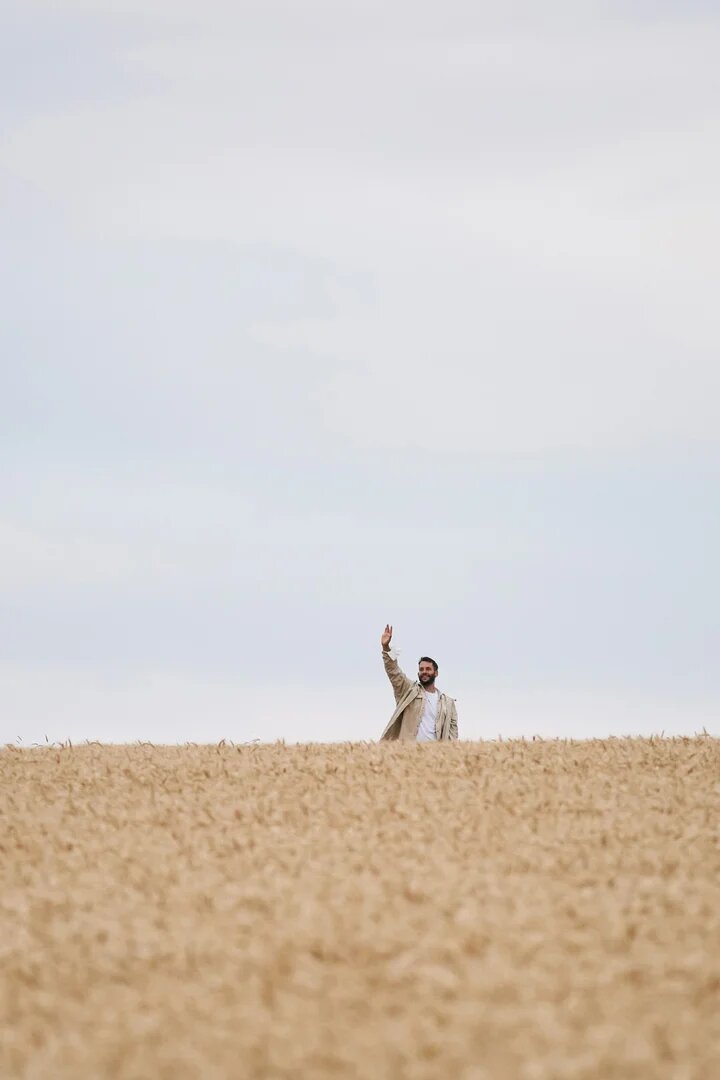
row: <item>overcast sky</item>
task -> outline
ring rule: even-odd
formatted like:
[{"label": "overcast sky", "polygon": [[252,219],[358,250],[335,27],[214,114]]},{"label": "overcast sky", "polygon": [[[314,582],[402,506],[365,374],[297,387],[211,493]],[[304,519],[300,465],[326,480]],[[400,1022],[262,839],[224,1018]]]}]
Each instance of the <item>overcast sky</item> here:
[{"label": "overcast sky", "polygon": [[718,315],[720,228],[720,12],[712,2],[486,2],[482,0],[119,0],[112,14],[101,0],[9,0],[0,35],[0,412],[0,742],[371,739],[379,736],[393,705],[380,660],[380,629],[392,621],[402,664],[414,673],[421,652],[439,659],[439,686],[457,698],[462,737],[719,732],[720,322]]}]

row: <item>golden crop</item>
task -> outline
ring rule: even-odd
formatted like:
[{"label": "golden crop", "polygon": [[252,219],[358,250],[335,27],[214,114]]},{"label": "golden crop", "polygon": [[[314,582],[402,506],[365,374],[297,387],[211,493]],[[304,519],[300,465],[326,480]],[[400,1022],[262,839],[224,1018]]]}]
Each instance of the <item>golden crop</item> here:
[{"label": "golden crop", "polygon": [[353,745],[88,746],[0,751],[0,1076],[43,1080],[242,1078],[417,1080],[712,1080],[720,1075],[720,747],[716,739]]}]

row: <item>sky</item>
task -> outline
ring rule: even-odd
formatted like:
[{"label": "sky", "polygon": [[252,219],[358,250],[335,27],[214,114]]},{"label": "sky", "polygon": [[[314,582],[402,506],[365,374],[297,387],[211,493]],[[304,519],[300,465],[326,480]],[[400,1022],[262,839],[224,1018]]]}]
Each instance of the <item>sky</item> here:
[{"label": "sky", "polygon": [[378,640],[387,621],[408,673],[423,653],[439,661],[438,687],[456,697],[462,739],[720,733],[720,486],[720,322],[717,311],[720,238],[720,11],[715,3],[438,0],[118,0],[11,0],[4,6],[0,54],[0,743],[375,740],[393,711]]}]

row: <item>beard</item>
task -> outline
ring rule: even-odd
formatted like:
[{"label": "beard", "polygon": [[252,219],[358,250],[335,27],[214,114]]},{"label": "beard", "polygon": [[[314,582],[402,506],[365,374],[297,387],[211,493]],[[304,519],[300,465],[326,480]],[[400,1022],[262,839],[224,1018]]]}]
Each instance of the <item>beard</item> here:
[{"label": "beard", "polygon": [[434,685],[436,676],[432,675],[433,676],[420,676],[419,680],[423,686],[430,686]]}]

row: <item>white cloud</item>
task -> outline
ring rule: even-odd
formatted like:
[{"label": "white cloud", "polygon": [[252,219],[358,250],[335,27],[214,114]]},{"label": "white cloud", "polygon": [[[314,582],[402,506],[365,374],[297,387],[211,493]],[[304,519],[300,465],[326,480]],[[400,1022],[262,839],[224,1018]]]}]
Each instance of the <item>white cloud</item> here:
[{"label": "white cloud", "polygon": [[[213,713],[218,737],[228,735],[245,698],[231,675],[240,662],[267,677],[276,652],[294,692],[274,691],[269,730],[293,737],[324,737],[336,690],[328,689],[315,722],[316,640],[333,627],[323,663],[338,684],[364,655],[367,627],[384,605],[481,683],[492,669],[514,680],[514,694],[478,693],[466,708],[470,732],[547,733],[696,726],[704,706],[658,701],[658,689],[711,691],[717,583],[709,559],[720,410],[715,265],[720,228],[719,18],[699,5],[384,2],[125,0],[112,14],[101,0],[32,0],[16,10],[25,52],[36,31],[42,46],[30,89],[9,97],[0,166],[8,315],[0,330],[7,382],[2,524],[4,615],[13,660],[29,665],[65,661],[32,689],[33,674],[8,674],[21,722],[32,731],[61,697],[67,737],[75,706],[82,735],[177,736],[164,717],[181,717],[186,738]],[[386,703],[356,688],[343,738],[373,734]],[[166,672],[110,689],[98,671]],[[547,697],[523,697],[531,672]],[[578,699],[560,685],[594,684]],[[623,699],[619,683],[637,688],[637,701]],[[73,56],[48,74],[46,58]]]},{"label": "white cloud", "polygon": [[[446,37],[429,37],[434,6],[356,9],[317,3],[299,12],[291,5],[210,5],[217,18],[189,31],[183,20],[201,12],[190,2],[171,13],[161,4],[142,10],[180,20],[173,33],[153,30],[153,39],[127,56],[126,64],[158,79],[154,93],[112,107],[86,106],[39,116],[12,132],[3,152],[5,166],[70,207],[78,228],[114,244],[132,237],[136,244],[221,240],[239,248],[292,249],[342,270],[371,274],[374,294],[337,293],[334,314],[254,326],[254,339],[287,350],[286,367],[303,353],[327,357],[335,370],[310,389],[310,407],[322,409],[326,431],[356,447],[395,448],[433,444],[439,451],[513,452],[628,448],[648,443],[715,439],[720,421],[717,364],[720,331],[715,315],[714,254],[720,235],[720,98],[714,76],[720,21],[627,22],[591,6],[580,12],[560,3],[526,25],[494,15],[489,6],[451,5]],[[333,45],[309,32],[323,24],[333,38]]]},{"label": "white cloud", "polygon": [[[126,545],[105,540],[95,541],[81,535],[65,536],[32,529],[25,525],[0,521],[0,589],[17,590],[27,586],[58,584],[96,586],[101,583],[117,583],[127,578],[137,567],[136,559]],[[154,574],[162,570],[162,563],[157,562],[151,567]],[[143,550],[142,557],[147,560],[148,552]]]}]

